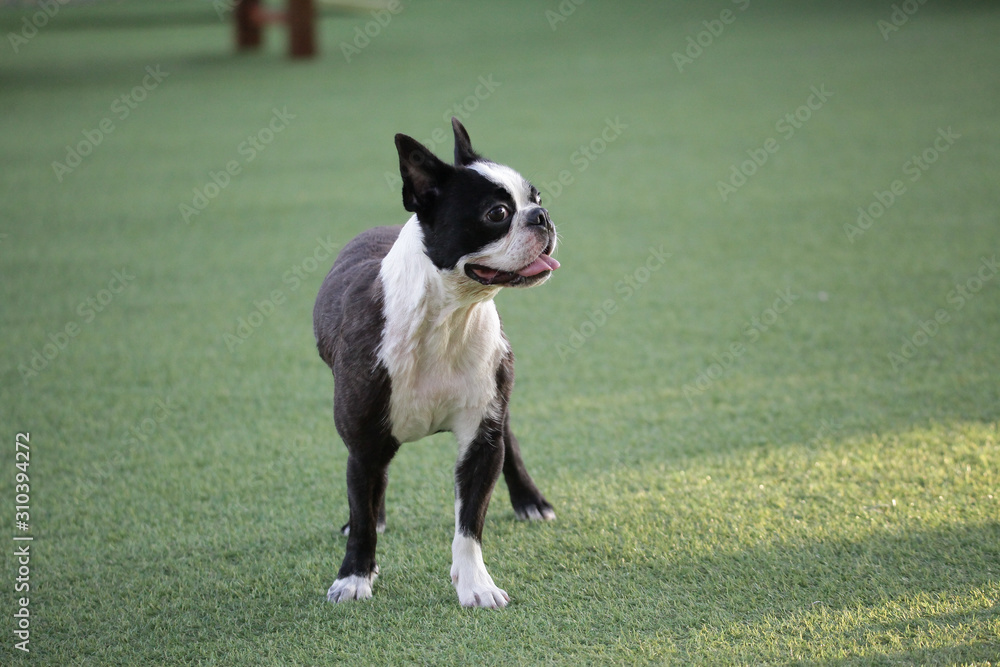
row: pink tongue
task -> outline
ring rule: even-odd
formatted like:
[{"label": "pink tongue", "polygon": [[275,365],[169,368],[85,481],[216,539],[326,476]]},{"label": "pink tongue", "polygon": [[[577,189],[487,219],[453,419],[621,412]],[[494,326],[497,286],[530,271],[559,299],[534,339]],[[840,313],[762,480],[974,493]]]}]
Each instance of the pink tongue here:
[{"label": "pink tongue", "polygon": [[558,261],[548,255],[542,254],[534,262],[518,271],[518,274],[525,277],[531,277],[544,272],[557,269],[560,265]]}]

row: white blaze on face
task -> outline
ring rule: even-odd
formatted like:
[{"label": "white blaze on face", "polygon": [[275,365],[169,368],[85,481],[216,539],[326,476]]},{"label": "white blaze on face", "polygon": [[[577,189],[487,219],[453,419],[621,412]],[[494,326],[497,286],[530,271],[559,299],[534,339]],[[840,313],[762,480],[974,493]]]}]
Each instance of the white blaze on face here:
[{"label": "white blaze on face", "polygon": [[510,193],[516,204],[518,211],[522,211],[535,204],[531,199],[531,185],[518,172],[507,166],[484,161],[472,163],[469,168],[502,187]]}]

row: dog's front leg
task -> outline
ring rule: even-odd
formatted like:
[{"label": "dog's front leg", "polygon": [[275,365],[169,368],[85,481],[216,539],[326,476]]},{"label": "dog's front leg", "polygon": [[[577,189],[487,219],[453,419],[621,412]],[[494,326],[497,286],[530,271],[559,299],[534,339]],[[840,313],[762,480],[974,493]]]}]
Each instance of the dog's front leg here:
[{"label": "dog's front leg", "polygon": [[350,453],[347,465],[347,478],[350,512],[347,547],[344,559],[336,580],[328,591],[327,598],[331,603],[372,598],[372,585],[378,573],[376,553],[379,508],[384,506],[388,466],[391,456],[360,456]]},{"label": "dog's front leg", "polygon": [[462,448],[456,468],[456,528],[452,547],[453,559],[451,578],[463,606],[476,607],[503,608],[510,601],[505,591],[497,587],[486,569],[482,554],[482,536],[486,513],[491,495],[503,467],[504,455],[502,416],[484,419],[470,443]]}]

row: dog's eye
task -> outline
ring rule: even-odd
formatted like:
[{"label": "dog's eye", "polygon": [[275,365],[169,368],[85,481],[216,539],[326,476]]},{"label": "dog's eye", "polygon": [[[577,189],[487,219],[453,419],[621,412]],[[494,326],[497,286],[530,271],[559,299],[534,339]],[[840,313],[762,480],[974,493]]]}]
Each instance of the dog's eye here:
[{"label": "dog's eye", "polygon": [[500,205],[493,208],[488,212],[486,216],[489,221],[496,223],[503,222],[509,215],[508,207]]}]

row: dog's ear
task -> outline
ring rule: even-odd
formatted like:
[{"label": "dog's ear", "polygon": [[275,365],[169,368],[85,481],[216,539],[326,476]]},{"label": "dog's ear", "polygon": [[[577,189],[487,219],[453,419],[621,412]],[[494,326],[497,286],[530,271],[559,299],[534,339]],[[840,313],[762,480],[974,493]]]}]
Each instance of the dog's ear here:
[{"label": "dog's ear", "polygon": [[404,206],[407,211],[417,213],[431,205],[439,193],[444,182],[452,172],[454,168],[439,159],[419,142],[404,134],[396,134],[395,141],[398,153],[403,187],[402,193]]},{"label": "dog's ear", "polygon": [[482,158],[473,150],[468,132],[457,118],[453,116],[452,120],[455,142],[455,166],[466,166]]}]

